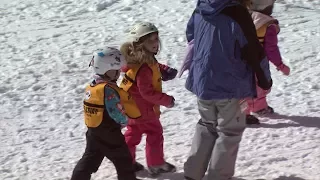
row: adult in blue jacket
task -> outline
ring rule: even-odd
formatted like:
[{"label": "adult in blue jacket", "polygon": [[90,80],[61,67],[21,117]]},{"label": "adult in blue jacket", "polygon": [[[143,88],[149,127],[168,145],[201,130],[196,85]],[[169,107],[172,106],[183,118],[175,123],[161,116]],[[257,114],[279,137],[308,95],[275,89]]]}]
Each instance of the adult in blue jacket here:
[{"label": "adult in blue jacket", "polygon": [[198,0],[197,6],[188,23],[186,32],[188,41],[194,40],[194,53],[192,62],[186,84],[186,88],[198,97],[198,107],[201,118],[196,126],[196,131],[192,143],[190,154],[184,166],[185,178],[191,180],[201,180],[208,168],[208,179],[213,180],[229,180],[234,175],[235,163],[241,138],[246,125],[244,112],[245,106],[242,100],[256,96],[255,80],[262,89],[268,90],[272,85],[272,81],[270,76],[269,63],[257,38],[256,31],[250,15],[246,7],[240,4],[240,0]]}]

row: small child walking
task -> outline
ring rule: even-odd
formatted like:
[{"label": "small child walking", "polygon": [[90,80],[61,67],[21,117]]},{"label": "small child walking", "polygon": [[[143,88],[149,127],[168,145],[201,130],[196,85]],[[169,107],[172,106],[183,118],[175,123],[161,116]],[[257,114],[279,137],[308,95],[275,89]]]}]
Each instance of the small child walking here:
[{"label": "small child walking", "polygon": [[[118,88],[116,82],[119,77],[120,69],[125,63],[124,58],[118,49],[108,47],[94,52],[92,60],[89,66],[92,66],[95,73],[93,80],[90,85],[86,86],[83,108],[84,106],[84,117],[85,123],[88,128],[86,135],[86,148],[82,157],[75,167],[72,175],[71,180],[90,180],[92,173],[96,172],[101,164],[102,160],[106,157],[115,165],[119,180],[137,180],[132,163],[132,158],[124,137],[120,129],[127,124],[127,120],[125,106],[134,106],[134,103],[128,94],[128,93]],[[128,114],[128,116],[138,116],[139,114],[134,113],[132,114]]]},{"label": "small child walking", "polygon": [[[269,61],[275,65],[278,71],[281,71],[284,75],[288,76],[290,73],[290,68],[283,63],[282,59],[278,45],[278,40],[277,36],[280,31],[279,23],[278,20],[274,19],[271,15],[273,11],[275,0],[251,0],[251,4],[248,7],[250,11],[257,33],[260,42],[263,47],[267,57]],[[266,91],[257,86],[257,98],[247,100],[248,105],[247,112],[247,121],[249,125],[251,121],[252,122],[257,122],[255,117],[249,114],[251,113],[255,113],[259,115],[274,113],[273,108],[268,105],[266,97],[271,90]]]},{"label": "small child walking", "polygon": [[140,142],[143,134],[146,134],[146,157],[149,174],[153,176],[159,175],[160,173],[173,172],[176,170],[175,166],[165,161],[164,156],[163,144],[164,140],[163,133],[163,129],[160,120],[160,105],[170,108],[174,106],[175,99],[162,91],[162,81],[167,81],[173,79],[177,74],[177,70],[169,67],[158,62],[155,57],[159,50],[160,43],[158,33],[158,28],[151,23],[143,22],[142,23],[136,24],[129,33],[129,41],[123,44],[120,50],[125,57],[127,64],[127,68],[123,69],[126,72],[124,78],[121,83],[120,87],[131,94],[141,113],[141,117],[134,119],[129,117],[127,128],[125,135],[126,142],[133,158],[133,163],[136,171],[142,170],[144,167],[139,163],[135,161],[135,155],[136,147]]}]

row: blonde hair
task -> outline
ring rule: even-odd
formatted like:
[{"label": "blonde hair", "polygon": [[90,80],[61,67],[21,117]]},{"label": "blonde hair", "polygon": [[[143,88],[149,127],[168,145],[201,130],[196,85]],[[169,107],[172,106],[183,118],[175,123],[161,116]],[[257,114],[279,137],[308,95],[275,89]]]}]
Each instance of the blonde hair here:
[{"label": "blonde hair", "polygon": [[[120,48],[121,53],[125,56],[126,61],[128,65],[139,64],[147,63],[148,64],[152,64],[156,62],[155,55],[154,53],[150,52],[144,48],[144,46],[147,42],[148,44],[148,40],[153,33],[151,33],[140,38],[138,42],[127,42],[123,44],[122,45]],[[160,44],[160,39],[159,42]]]}]

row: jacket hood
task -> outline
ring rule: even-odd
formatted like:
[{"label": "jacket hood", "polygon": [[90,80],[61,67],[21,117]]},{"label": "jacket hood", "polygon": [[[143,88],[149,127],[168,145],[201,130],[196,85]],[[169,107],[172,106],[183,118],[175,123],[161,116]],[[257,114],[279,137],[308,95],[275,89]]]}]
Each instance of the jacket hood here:
[{"label": "jacket hood", "polygon": [[258,29],[264,25],[265,24],[270,22],[274,22],[274,23],[278,24],[278,21],[272,17],[259,12],[253,11],[251,12],[251,16],[255,25],[256,29]]},{"label": "jacket hood", "polygon": [[238,1],[234,0],[198,0],[197,6],[196,8],[196,12],[200,13],[205,19],[210,19],[215,16],[219,14],[224,8],[231,6],[239,5],[240,4]]}]

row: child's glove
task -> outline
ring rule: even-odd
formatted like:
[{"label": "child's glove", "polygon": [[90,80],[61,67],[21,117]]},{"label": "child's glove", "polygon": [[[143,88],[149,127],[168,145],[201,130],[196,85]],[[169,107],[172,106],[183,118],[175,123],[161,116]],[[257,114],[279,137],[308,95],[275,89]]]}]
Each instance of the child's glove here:
[{"label": "child's glove", "polygon": [[170,108],[174,107],[175,103],[175,100],[173,96],[172,99],[172,100],[170,105],[169,105],[165,107]]},{"label": "child's glove", "polygon": [[290,68],[284,64],[280,64],[277,68],[277,70],[282,72],[284,75],[288,76],[290,73]]},{"label": "child's glove", "polygon": [[176,69],[168,67],[169,66],[162,66],[164,67],[160,69],[162,76],[162,80],[165,81],[171,80],[175,78],[178,72]]}]

